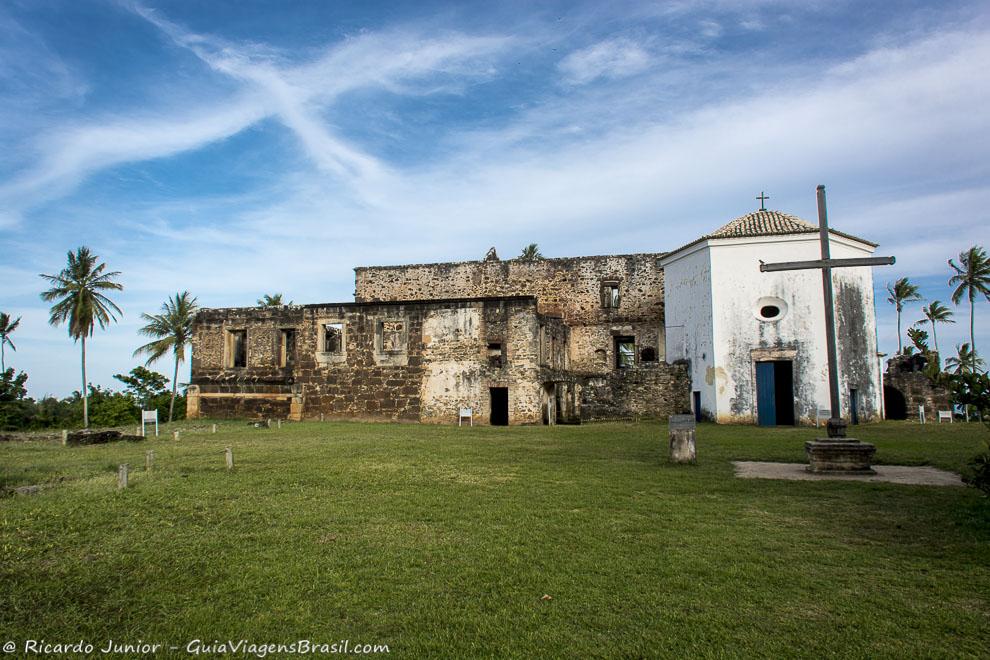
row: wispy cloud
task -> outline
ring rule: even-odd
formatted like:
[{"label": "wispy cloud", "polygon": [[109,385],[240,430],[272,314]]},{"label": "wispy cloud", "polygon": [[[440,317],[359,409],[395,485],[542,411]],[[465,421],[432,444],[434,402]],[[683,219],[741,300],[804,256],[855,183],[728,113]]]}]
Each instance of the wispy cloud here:
[{"label": "wispy cloud", "polygon": [[478,60],[501,52],[513,41],[506,37],[470,37],[455,33],[444,39],[426,38],[410,31],[359,35],[331,48],[314,62],[293,66],[280,63],[277,50],[257,45],[234,45],[216,37],[191,32],[138,3],[121,3],[156,27],[176,44],[189,50],[215,71],[244,83],[237,95],[214,104],[177,112],[171,108],[134,117],[104,117],[94,122],[56,129],[36,146],[41,155],[37,165],[0,187],[0,198],[7,210],[0,217],[0,230],[21,220],[19,213],[32,205],[65,195],[93,172],[120,164],[170,156],[228,138],[266,118],[275,117],[293,132],[316,167],[358,190],[370,190],[371,183],[383,184],[389,177],[388,166],[335,133],[320,117],[321,110],[345,93],[365,88],[378,88],[397,93],[414,93],[413,82],[445,75],[479,75],[491,69],[491,65],[477,65]]},{"label": "wispy cloud", "polygon": [[561,60],[558,66],[568,82],[575,84],[585,84],[600,78],[612,79],[626,77],[642,72],[650,66],[653,59],[648,51],[638,44],[628,39],[621,37],[600,42],[569,54]]}]

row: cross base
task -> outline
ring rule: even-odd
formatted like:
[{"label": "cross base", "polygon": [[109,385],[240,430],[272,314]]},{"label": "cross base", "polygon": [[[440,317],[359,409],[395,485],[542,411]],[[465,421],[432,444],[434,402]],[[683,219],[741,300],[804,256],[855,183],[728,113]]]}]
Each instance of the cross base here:
[{"label": "cross base", "polygon": [[804,443],[809,463],[807,472],[819,474],[877,474],[870,465],[876,450],[875,445],[850,438],[821,438]]}]

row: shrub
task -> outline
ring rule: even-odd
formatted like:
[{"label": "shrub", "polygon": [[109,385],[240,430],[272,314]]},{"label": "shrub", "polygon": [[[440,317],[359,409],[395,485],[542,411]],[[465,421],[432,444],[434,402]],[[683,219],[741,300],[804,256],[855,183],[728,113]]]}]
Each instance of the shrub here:
[{"label": "shrub", "polygon": [[[990,376],[985,373],[966,373],[951,376],[949,382],[955,397],[956,402],[966,405],[973,405],[979,412],[984,424],[990,425]],[[964,482],[990,495],[990,442],[984,439],[987,449],[973,457],[967,464],[967,473],[963,475]]]}]

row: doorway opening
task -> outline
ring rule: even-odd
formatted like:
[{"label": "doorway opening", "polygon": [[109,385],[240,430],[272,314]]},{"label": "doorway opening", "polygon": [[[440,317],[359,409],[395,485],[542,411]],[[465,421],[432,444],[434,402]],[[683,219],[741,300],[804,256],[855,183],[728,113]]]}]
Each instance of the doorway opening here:
[{"label": "doorway opening", "polygon": [[883,387],[885,418],[889,420],[903,420],[907,419],[907,404],[904,396],[897,388],[887,385]]},{"label": "doorway opening", "polygon": [[757,398],[758,424],[762,426],[795,425],[794,406],[793,377],[793,363],[789,360],[756,362]]},{"label": "doorway opening", "polygon": [[488,390],[490,390],[490,399],[491,403],[490,410],[490,424],[500,426],[508,425],[509,414],[508,413],[508,387],[493,387]]}]

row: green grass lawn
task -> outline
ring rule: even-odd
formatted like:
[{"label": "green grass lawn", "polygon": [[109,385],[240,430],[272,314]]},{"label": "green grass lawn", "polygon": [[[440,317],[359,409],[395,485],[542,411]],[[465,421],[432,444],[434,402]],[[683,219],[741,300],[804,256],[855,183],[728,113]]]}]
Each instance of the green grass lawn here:
[{"label": "green grass lawn", "polygon": [[[156,641],[182,648],[192,639],[286,643],[299,639],[385,644],[398,657],[547,656],[589,657],[686,656],[986,657],[990,648],[990,501],[975,490],[871,483],[735,480],[731,460],[803,461],[803,441],[817,435],[814,429],[699,426],[698,466],[671,466],[665,456],[666,427],[645,423],[546,428],[467,428],[377,424],[303,423],[267,430],[227,421],[214,436],[206,424],[187,422],[181,438],[88,447],[62,447],[53,441],[11,442],[0,445],[2,486],[53,483],[38,495],[1,498],[0,641],[44,638],[50,642]],[[878,445],[877,463],[928,464],[955,470],[982,446],[983,426],[886,424],[858,427],[855,434]],[[114,472],[122,461],[132,465],[131,488],[117,492]],[[232,446],[237,468],[227,473],[221,451]],[[142,471],[148,448],[156,451],[156,469]]]}]

